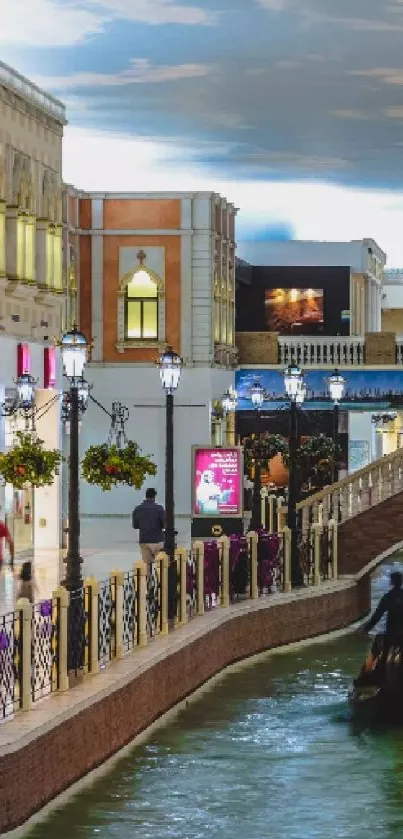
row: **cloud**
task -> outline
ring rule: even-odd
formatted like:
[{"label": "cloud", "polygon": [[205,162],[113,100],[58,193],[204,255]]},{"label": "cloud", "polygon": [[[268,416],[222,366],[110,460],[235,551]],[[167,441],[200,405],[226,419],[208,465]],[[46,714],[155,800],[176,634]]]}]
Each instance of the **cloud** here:
[{"label": "cloud", "polygon": [[97,35],[102,34],[110,23],[117,20],[131,21],[153,25],[173,24],[194,26],[201,25],[211,25],[217,22],[217,13],[207,11],[200,7],[170,0],[28,0],[28,8],[26,0],[1,0],[0,45],[34,46],[39,48],[56,47],[64,47],[81,43]]},{"label": "cloud", "polygon": [[399,86],[403,85],[403,68],[388,68],[376,67],[374,68],[370,68],[363,70],[354,70],[350,71],[350,75],[360,77],[371,79],[375,79],[389,85],[394,85]]},{"label": "cloud", "polygon": [[282,165],[286,165],[294,170],[299,170],[302,172],[316,172],[325,171],[331,169],[344,169],[348,167],[348,162],[342,158],[299,154],[292,152],[262,150],[243,155],[242,159],[246,162],[260,166],[268,164],[269,166]]},{"label": "cloud", "polygon": [[370,114],[364,112],[357,109],[339,108],[341,109],[334,109],[328,112],[332,115],[342,119],[355,120],[369,120],[373,118]]},{"label": "cloud", "polygon": [[88,4],[105,9],[107,13],[114,17],[155,25],[169,24],[192,25],[210,25],[217,22],[218,17],[216,13],[203,9],[202,7],[175,2],[175,0],[87,0]]},{"label": "cloud", "polygon": [[[309,180],[302,182],[273,182],[268,186],[267,180],[242,180],[239,176],[229,177],[224,168],[213,171],[197,162],[188,146],[178,138],[175,144],[149,142],[126,136],[115,136],[104,132],[79,129],[67,125],[65,142],[64,175],[66,180],[85,190],[102,191],[216,191],[241,208],[237,222],[237,239],[260,237],[259,231],[280,221],[293,230],[295,238],[340,241],[373,237],[388,254],[388,264],[394,266],[403,265],[403,247],[401,237],[401,215],[403,203],[403,192],[367,190],[354,190]],[[111,163],[105,168],[105,159]]]},{"label": "cloud", "polygon": [[29,10],[27,10],[27,0],[2,0],[1,8],[0,45],[15,45],[45,47],[62,47],[79,43],[94,35],[102,32],[108,18],[96,11],[85,8],[84,3],[69,3],[63,6],[56,0],[29,0]]},{"label": "cloud", "polygon": [[60,91],[83,88],[114,87],[136,84],[155,84],[208,75],[211,69],[207,66],[200,64],[188,64],[167,66],[161,65],[153,65],[145,58],[136,58],[131,60],[127,69],[117,74],[106,74],[86,72],[74,73],[68,76],[51,77],[43,76],[35,77],[34,81],[37,85],[46,89]]},{"label": "cloud", "polygon": [[395,106],[384,109],[383,114],[389,119],[399,119],[399,120],[403,119],[403,106]]}]

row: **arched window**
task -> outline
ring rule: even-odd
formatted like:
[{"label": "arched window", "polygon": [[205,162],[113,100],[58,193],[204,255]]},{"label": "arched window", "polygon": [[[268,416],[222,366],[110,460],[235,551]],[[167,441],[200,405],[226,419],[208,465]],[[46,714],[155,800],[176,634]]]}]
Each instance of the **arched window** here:
[{"label": "arched window", "polygon": [[130,282],[126,284],[125,303],[125,338],[131,340],[158,340],[158,288],[157,283],[144,267],[134,272]]}]

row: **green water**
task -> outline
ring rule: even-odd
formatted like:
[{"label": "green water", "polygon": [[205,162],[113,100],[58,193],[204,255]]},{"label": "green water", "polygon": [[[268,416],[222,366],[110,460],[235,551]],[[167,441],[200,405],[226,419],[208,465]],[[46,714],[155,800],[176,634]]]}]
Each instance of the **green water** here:
[{"label": "green water", "polygon": [[[358,636],[348,638],[273,657],[225,676],[216,686],[182,711],[176,720],[153,735],[147,743],[134,749],[107,774],[28,834],[31,839],[148,839],[320,839],[403,839],[403,729],[360,730],[350,719],[345,696],[350,682],[360,666],[368,644]],[[374,587],[375,598],[386,588],[388,567],[379,575]]]}]

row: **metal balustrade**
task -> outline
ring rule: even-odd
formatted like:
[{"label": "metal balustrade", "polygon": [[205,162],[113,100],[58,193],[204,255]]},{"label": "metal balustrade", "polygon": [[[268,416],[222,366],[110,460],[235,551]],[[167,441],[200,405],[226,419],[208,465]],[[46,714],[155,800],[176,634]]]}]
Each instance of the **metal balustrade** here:
[{"label": "metal balustrade", "polygon": [[[244,536],[223,537],[211,542],[195,542],[189,550],[176,548],[174,564],[169,568],[168,556],[162,552],[148,568],[140,559],[129,573],[113,571],[107,581],[99,582],[90,576],[80,590],[69,593],[63,588],[56,589],[51,599],[33,606],[26,601],[19,601],[15,611],[0,618],[0,720],[7,720],[20,710],[29,710],[35,702],[49,697],[52,692],[69,690],[71,675],[84,677],[104,671],[113,662],[178,629],[190,620],[195,621],[206,612],[236,605],[239,600],[269,597],[276,591],[290,591],[291,535],[287,526],[280,533],[269,533],[264,530]],[[319,524],[312,524],[303,544],[309,543],[309,563],[304,567],[306,584],[311,585],[336,576],[337,524],[331,522],[325,529]],[[168,618],[169,599],[172,595],[172,579],[176,584],[176,612]],[[280,503],[275,515],[282,517],[282,507]],[[168,571],[177,575],[169,580]]]},{"label": "metal balustrade", "polygon": [[403,449],[399,449],[394,452],[376,461],[306,499],[297,505],[301,529],[303,534],[307,533],[311,524],[315,523],[325,526],[331,521],[341,523],[390,498],[403,490]]},{"label": "metal balustrade", "polygon": [[346,366],[359,366],[365,364],[365,338],[358,336],[333,337],[325,336],[316,336],[312,337],[302,336],[279,336],[278,341],[278,363],[285,366],[294,363],[300,366],[329,366],[333,367]]}]

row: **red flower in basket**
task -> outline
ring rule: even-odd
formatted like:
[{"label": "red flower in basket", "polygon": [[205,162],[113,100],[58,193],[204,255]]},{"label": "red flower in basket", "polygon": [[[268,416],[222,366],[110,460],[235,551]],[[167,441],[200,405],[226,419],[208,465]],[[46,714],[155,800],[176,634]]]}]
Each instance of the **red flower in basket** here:
[{"label": "red flower in basket", "polygon": [[114,465],[106,465],[105,468],[105,472],[108,474],[112,475],[116,475],[120,473],[120,468]]},{"label": "red flower in basket", "polygon": [[20,475],[24,475],[25,473],[25,467],[23,466],[16,466],[15,468],[15,472]]}]

